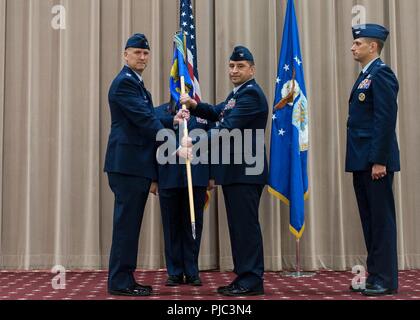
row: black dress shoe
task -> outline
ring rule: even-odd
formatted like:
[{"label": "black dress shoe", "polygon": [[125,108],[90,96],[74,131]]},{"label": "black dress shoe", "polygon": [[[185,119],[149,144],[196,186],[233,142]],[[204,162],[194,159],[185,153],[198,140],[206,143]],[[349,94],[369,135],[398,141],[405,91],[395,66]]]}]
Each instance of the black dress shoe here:
[{"label": "black dress shoe", "polygon": [[369,283],[366,283],[365,289],[359,288],[360,289],[353,288],[353,285],[350,285],[349,289],[351,292],[360,293],[364,292],[367,289],[369,289],[373,287],[373,285]]},{"label": "black dress shoe", "polygon": [[174,276],[172,275],[170,276],[169,276],[166,282],[165,286],[178,286],[182,284],[184,284],[184,279],[183,275]]},{"label": "black dress shoe", "polygon": [[363,295],[368,296],[375,296],[392,295],[397,293],[398,291],[397,289],[393,289],[385,288],[377,284],[375,284],[369,289],[364,290],[362,293]]},{"label": "black dress shoe", "polygon": [[136,283],[134,284],[135,288],[146,290],[149,290],[150,292],[154,291],[152,289],[152,286],[150,286],[146,285],[146,286],[138,284],[139,283]]},{"label": "black dress shoe", "polygon": [[132,287],[124,289],[116,290],[108,290],[109,294],[113,295],[124,296],[150,296],[152,291],[143,287],[138,287],[135,285],[132,286]]},{"label": "black dress shoe", "polygon": [[202,282],[199,276],[186,276],[185,283],[190,285],[193,286],[202,286]]},{"label": "black dress shoe", "polygon": [[233,289],[234,284],[232,283],[226,286],[222,286],[218,287],[217,291],[219,294],[223,294],[223,293],[232,289]]},{"label": "black dress shoe", "polygon": [[248,288],[243,287],[237,284],[234,284],[231,288],[223,292],[222,295],[227,296],[234,296],[232,297],[239,296],[252,296],[263,295],[264,293],[264,289],[257,290],[253,290]]}]

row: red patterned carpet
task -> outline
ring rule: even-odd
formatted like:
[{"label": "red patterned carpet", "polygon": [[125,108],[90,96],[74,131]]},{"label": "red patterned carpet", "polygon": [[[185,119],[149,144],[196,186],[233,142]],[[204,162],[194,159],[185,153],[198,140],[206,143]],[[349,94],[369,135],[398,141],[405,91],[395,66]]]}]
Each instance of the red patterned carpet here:
[{"label": "red patterned carpet", "polygon": [[87,272],[66,272],[66,289],[54,290],[51,283],[55,275],[47,272],[14,272],[6,271],[0,272],[0,300],[188,300],[192,301],[225,300],[241,301],[246,300],[281,300],[285,301],[296,300],[420,300],[420,270],[400,272],[400,289],[397,295],[378,298],[367,298],[358,293],[351,293],[348,289],[353,275],[349,272],[339,272],[327,271],[317,272],[314,277],[296,279],[283,276],[279,273],[265,273],[265,295],[251,298],[227,298],[216,293],[217,286],[229,284],[234,277],[233,273],[209,272],[202,272],[201,277],[204,284],[202,287],[193,287],[185,285],[178,287],[168,287],[164,285],[166,278],[166,271],[149,271],[136,273],[136,278],[139,283],[153,286],[154,294],[149,297],[141,298],[119,297],[107,295],[107,273],[103,271]]}]

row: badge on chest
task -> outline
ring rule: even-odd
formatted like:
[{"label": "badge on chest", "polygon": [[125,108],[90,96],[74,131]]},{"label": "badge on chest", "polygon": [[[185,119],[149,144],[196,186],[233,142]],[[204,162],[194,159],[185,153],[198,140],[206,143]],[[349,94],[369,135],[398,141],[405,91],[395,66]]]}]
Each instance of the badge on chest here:
[{"label": "badge on chest", "polygon": [[227,110],[235,108],[236,104],[236,99],[232,99],[234,98],[230,99],[228,103],[225,108],[225,110]]},{"label": "badge on chest", "polygon": [[233,98],[229,100],[224,109],[220,115],[219,118],[222,123],[224,122],[224,118],[226,114],[226,112],[235,108],[236,106],[236,99]]}]

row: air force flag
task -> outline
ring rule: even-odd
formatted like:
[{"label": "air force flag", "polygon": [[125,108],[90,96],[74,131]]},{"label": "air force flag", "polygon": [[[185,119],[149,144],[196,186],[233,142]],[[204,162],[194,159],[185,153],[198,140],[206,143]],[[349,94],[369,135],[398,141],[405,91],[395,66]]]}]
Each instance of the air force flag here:
[{"label": "air force flag", "polygon": [[289,0],[286,14],[278,72],[274,104],[271,143],[271,150],[269,188],[269,192],[290,206],[290,230],[299,240],[302,236],[305,224],[304,209],[304,201],[308,196],[307,158],[309,145],[308,116],[308,109],[302,59],[299,41],[298,27],[293,0]]},{"label": "air force flag", "polygon": [[179,33],[174,35],[174,51],[173,62],[170,75],[170,92],[173,100],[177,102],[179,108],[179,102],[181,94],[181,77],[184,77],[185,83],[185,87],[186,93],[193,97],[194,97],[194,85],[193,81],[190,76],[187,60],[187,47],[185,34]]}]

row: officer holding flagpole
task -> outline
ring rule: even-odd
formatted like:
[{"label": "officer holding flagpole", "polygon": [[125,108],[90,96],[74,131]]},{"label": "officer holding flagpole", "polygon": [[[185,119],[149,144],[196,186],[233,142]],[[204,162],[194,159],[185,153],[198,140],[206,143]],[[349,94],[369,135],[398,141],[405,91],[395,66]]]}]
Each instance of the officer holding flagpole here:
[{"label": "officer holding flagpole", "polygon": [[[194,239],[191,230],[188,184],[186,170],[186,166],[178,161],[176,164],[158,164],[158,187],[165,245],[165,259],[168,276],[165,286],[177,286],[184,284],[195,286],[202,286],[202,281],[199,275],[199,267],[198,262],[203,224],[203,217],[207,191],[213,189],[214,181],[210,179],[210,164],[200,163],[191,165],[196,232],[196,239]],[[168,117],[173,118],[178,111],[177,102],[171,97],[170,102],[156,108],[156,114],[160,120]],[[188,131],[198,129],[208,131],[212,123],[197,117],[191,117],[188,122]],[[182,135],[182,126],[177,131],[177,136]]]},{"label": "officer holding flagpole", "polygon": [[[139,237],[144,210],[151,189],[152,181],[156,181],[157,175],[156,149],[158,145],[156,138],[158,132],[184,122],[184,118],[188,118],[189,114],[181,111],[174,117],[167,118],[167,123],[158,120],[155,114],[151,95],[144,85],[142,74],[147,67],[150,55],[150,47],[146,36],[142,34],[134,34],[127,41],[124,53],[124,59],[126,64],[113,81],[109,90],[109,103],[112,121],[106,155],[104,171],[108,174],[109,185],[115,196],[112,243],[109,261],[108,292],[113,295],[132,296],[149,296],[152,292],[152,287],[138,284],[135,279],[134,273],[136,269]],[[191,158],[191,151],[181,147],[177,152],[180,157]],[[169,141],[175,149],[177,144],[174,139]]]},{"label": "officer holding flagpole", "polygon": [[[245,46],[238,46],[233,49],[229,64],[229,76],[234,88],[225,101],[215,107],[204,103],[198,103],[188,95],[182,95],[181,102],[190,108],[191,114],[215,122],[219,122],[218,126],[204,137],[199,137],[194,141],[186,139],[182,142],[184,147],[191,147],[193,143],[210,138],[212,143],[219,143],[220,131],[224,129],[228,132],[236,131],[241,133],[241,138],[245,137],[245,130],[251,135],[251,145],[242,145],[237,154],[241,156],[242,162],[238,162],[234,159],[237,146],[232,143],[222,144],[219,148],[222,158],[224,153],[231,159],[227,165],[221,158],[217,164],[212,161],[212,172],[218,185],[222,185],[227,214],[234,269],[237,276],[231,284],[217,288],[218,293],[227,296],[251,296],[264,294],[263,274],[264,270],[263,245],[261,230],[259,220],[259,207],[261,195],[267,180],[268,172],[264,141],[264,132],[266,127],[268,114],[268,104],[264,93],[257,83],[254,78],[256,70],[252,53]],[[253,174],[247,173],[250,166],[244,162],[246,156],[256,156],[258,171]],[[258,136],[258,131],[262,131],[262,135]],[[229,152],[226,147],[230,148]]]}]

